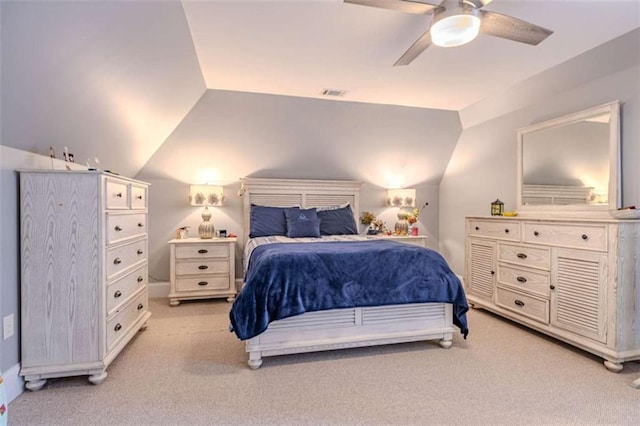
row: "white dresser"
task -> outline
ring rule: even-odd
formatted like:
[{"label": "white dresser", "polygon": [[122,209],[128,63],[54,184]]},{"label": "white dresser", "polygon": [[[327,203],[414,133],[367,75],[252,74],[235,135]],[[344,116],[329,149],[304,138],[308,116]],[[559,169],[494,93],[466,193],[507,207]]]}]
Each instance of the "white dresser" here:
[{"label": "white dresser", "polygon": [[607,368],[612,371],[621,371],[623,362],[640,359],[640,221],[607,219],[551,219],[468,217],[466,221],[466,250],[465,285],[469,302],[475,307],[481,307],[602,357]]},{"label": "white dresser", "polygon": [[106,369],[139,329],[144,329],[149,317],[147,287],[147,197],[148,185],[142,182],[96,171],[20,171],[21,281],[21,375],[25,377],[27,390],[37,390],[43,387],[47,378],[82,375],[88,375],[91,383],[100,385],[107,377]]},{"label": "white dresser", "polygon": [[168,296],[171,306],[177,306],[182,300],[226,297],[229,302],[233,301],[237,293],[235,282],[235,248],[237,237],[224,238],[204,239],[197,238],[177,239],[169,241],[170,249],[170,292]]}]

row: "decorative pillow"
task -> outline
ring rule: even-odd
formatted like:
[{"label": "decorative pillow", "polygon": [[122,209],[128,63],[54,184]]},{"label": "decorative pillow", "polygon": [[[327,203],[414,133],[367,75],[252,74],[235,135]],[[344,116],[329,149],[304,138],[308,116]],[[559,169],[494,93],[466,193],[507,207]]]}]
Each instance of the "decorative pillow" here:
[{"label": "decorative pillow", "polygon": [[350,205],[347,204],[345,207],[331,210],[322,210],[317,212],[317,215],[320,220],[320,235],[349,235],[358,234],[358,228],[352,211]]},{"label": "decorative pillow", "polygon": [[289,208],[285,210],[287,230],[286,236],[291,238],[306,237],[320,237],[320,222],[315,208],[309,209]]},{"label": "decorative pillow", "polygon": [[287,231],[285,213],[286,208],[282,207],[271,207],[252,204],[250,211],[250,230],[249,237],[251,238],[276,235],[281,236],[285,236]]}]

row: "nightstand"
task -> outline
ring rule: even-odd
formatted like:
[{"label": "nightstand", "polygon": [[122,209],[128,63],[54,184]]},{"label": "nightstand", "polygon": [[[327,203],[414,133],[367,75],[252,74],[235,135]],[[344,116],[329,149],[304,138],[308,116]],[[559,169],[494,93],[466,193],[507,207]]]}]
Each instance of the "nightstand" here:
[{"label": "nightstand", "polygon": [[175,307],[182,300],[226,297],[229,302],[233,301],[237,293],[235,283],[235,252],[236,238],[219,238],[211,239],[190,238],[186,239],[174,239],[169,241],[170,249],[170,292],[168,296],[170,305]]},{"label": "nightstand", "polygon": [[376,236],[376,238],[387,240],[397,241],[402,243],[414,245],[427,248],[427,237],[422,235],[416,236],[398,236],[392,235],[388,236],[384,235],[385,236]]}]

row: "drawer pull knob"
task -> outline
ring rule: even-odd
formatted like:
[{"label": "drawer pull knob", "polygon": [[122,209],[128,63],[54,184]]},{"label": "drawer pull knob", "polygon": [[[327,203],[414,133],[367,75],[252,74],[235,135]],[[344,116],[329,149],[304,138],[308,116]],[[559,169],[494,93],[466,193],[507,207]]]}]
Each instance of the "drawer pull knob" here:
[{"label": "drawer pull knob", "polygon": [[504,232],[508,234],[509,233],[509,229],[505,229],[505,231]]},{"label": "drawer pull knob", "polygon": [[115,196],[117,198],[122,198],[122,193],[120,192],[118,193],[116,193]]},{"label": "drawer pull knob", "polygon": [[114,328],[114,331],[118,332],[119,331],[122,329],[122,325],[119,323],[117,323]]},{"label": "drawer pull knob", "polygon": [[140,200],[142,200],[143,196],[142,198],[142,195],[137,195],[136,198]]},{"label": "drawer pull knob", "polygon": [[142,282],[144,280],[142,276],[140,276],[137,278],[137,282]]},{"label": "drawer pull knob", "polygon": [[137,307],[138,310],[140,310],[144,308],[144,305],[141,303],[139,303]]},{"label": "drawer pull knob", "polygon": [[122,263],[122,260],[119,258],[115,258],[113,262],[116,265],[118,265]]},{"label": "drawer pull knob", "polygon": [[495,275],[495,271],[491,270],[490,273],[491,275]]},{"label": "drawer pull knob", "polygon": [[204,286],[208,285],[208,282],[206,281],[202,281],[197,284],[200,286]]},{"label": "drawer pull knob", "polygon": [[477,225],[475,228],[476,232],[477,231],[480,229]]},{"label": "drawer pull knob", "polygon": [[525,283],[527,282],[527,279],[525,277],[519,276],[516,278],[518,282]]},{"label": "drawer pull knob", "polygon": [[201,265],[198,267],[200,270],[204,270],[208,269],[208,266],[207,265]]},{"label": "drawer pull knob", "polygon": [[140,227],[144,227],[144,224],[142,223],[138,223],[138,225],[136,226]]},{"label": "drawer pull knob", "polygon": [[516,299],[514,302],[517,306],[524,307],[525,305],[525,303],[520,300]]},{"label": "drawer pull knob", "polygon": [[534,231],[534,236],[537,236],[535,237],[539,236],[539,232],[538,231]]},{"label": "drawer pull knob", "polygon": [[122,294],[120,290],[116,291],[114,294],[114,298],[118,298],[122,296]]},{"label": "drawer pull knob", "polygon": [[586,241],[587,239],[588,241],[588,235],[584,234],[582,234],[581,238]]},{"label": "drawer pull knob", "polygon": [[122,231],[122,228],[119,226],[117,225],[114,227],[115,231]]},{"label": "drawer pull knob", "polygon": [[553,290],[555,290],[555,286],[554,285],[550,285],[550,289]]},{"label": "drawer pull knob", "polygon": [[143,250],[142,249],[138,249],[137,252],[138,255],[142,255],[143,254]]},{"label": "drawer pull knob", "polygon": [[519,253],[518,252],[517,257],[521,259],[526,259],[527,257],[527,255],[523,253]]},{"label": "drawer pull knob", "polygon": [[198,251],[199,254],[204,254],[208,253],[208,250],[204,249],[201,249],[199,250]]}]

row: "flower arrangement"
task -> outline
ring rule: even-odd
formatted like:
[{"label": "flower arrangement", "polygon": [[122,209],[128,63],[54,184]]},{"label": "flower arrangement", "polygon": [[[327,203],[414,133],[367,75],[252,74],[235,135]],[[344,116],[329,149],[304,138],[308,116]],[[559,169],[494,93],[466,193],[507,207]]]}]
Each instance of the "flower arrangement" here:
[{"label": "flower arrangement", "polygon": [[360,217],[360,222],[365,225],[369,226],[369,233],[375,234],[384,233],[389,233],[383,221],[376,218],[374,213],[367,211],[363,211]]},{"label": "flower arrangement", "polygon": [[407,220],[410,226],[414,224],[418,221],[421,212],[428,204],[428,202],[424,204],[424,206],[419,210],[418,208],[414,208],[412,211],[407,213]]}]

